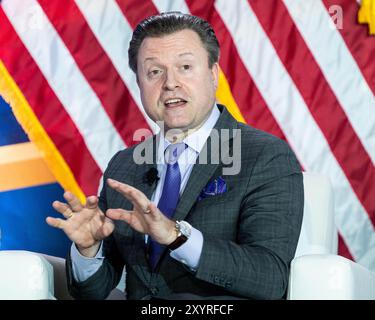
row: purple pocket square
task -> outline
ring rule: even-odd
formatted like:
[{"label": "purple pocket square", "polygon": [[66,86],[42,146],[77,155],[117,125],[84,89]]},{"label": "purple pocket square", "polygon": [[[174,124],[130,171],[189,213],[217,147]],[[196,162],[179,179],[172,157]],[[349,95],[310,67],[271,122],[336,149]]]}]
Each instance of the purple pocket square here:
[{"label": "purple pocket square", "polygon": [[202,200],[202,199],[222,194],[226,192],[227,190],[227,186],[225,181],[222,177],[218,177],[218,178],[208,183],[202,190],[198,198],[198,201]]}]

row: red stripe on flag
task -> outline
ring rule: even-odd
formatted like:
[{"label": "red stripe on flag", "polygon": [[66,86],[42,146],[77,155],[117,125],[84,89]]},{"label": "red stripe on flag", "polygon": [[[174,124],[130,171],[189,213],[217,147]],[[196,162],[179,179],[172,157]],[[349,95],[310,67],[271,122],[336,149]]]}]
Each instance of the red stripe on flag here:
[{"label": "red stripe on flag", "polygon": [[64,158],[74,175],[78,183],[86,195],[97,193],[101,171],[89,152],[81,135],[44,77],[40,70],[19,38],[5,14],[0,6],[0,23],[2,30],[0,34],[0,58],[24,95],[42,125]]},{"label": "red stripe on flag", "polygon": [[285,140],[286,139],[276,120],[273,116],[255,84],[245,67],[238,53],[234,42],[230,33],[226,27],[223,21],[215,9],[213,0],[203,2],[188,0],[186,2],[192,14],[204,18],[211,24],[214,29],[221,47],[220,66],[226,76],[231,89],[232,94],[244,117],[247,123],[277,136]]},{"label": "red stripe on flag", "polygon": [[[255,85],[246,70],[238,54],[230,34],[226,28],[220,17],[214,9],[213,2],[210,5],[206,2],[199,4],[198,2],[186,1],[192,14],[200,16],[210,22],[214,28],[221,46],[221,54],[220,65],[229,82],[234,97],[246,121],[258,128],[271,133],[284,139],[286,139],[273,116],[270,112]],[[134,29],[139,22],[147,16],[154,15],[158,13],[157,9],[151,1],[143,1],[141,8],[137,8],[138,1],[133,0],[131,1],[117,0],[126,18]]]},{"label": "red stripe on flag", "polygon": [[341,34],[348,48],[360,69],[361,69],[363,75],[375,95],[375,37],[369,35],[368,25],[357,23],[357,16],[359,8],[359,4],[355,1],[351,0],[324,0],[323,2],[327,9],[331,8],[334,9],[333,5],[342,7],[343,17],[343,28],[338,30]]},{"label": "red stripe on flag", "polygon": [[158,11],[152,1],[148,0],[139,1],[137,0],[116,0],[121,10],[129,23],[134,30],[137,24],[147,17],[158,14]]},{"label": "red stripe on flag", "polygon": [[133,137],[134,132],[140,128],[149,128],[147,123],[117,71],[96,38],[76,4],[72,0],[52,2],[47,0],[38,1],[70,52],[88,82],[100,100],[104,108],[115,127],[125,142],[128,146],[134,144]]},{"label": "red stripe on flag", "polygon": [[354,261],[354,259],[349,250],[344,240],[340,234],[339,233],[338,242],[338,251],[340,255]]},{"label": "red stripe on flag", "polygon": [[323,74],[295,25],[286,8],[282,2],[275,2],[271,12],[267,3],[261,0],[248,0],[269,38],[272,42],[281,60],[298,88],[312,115],[322,131],[333,153],[347,177],[356,195],[368,213],[371,220],[375,225],[375,199],[368,190],[375,190],[375,171],[371,160],[357,136]]}]

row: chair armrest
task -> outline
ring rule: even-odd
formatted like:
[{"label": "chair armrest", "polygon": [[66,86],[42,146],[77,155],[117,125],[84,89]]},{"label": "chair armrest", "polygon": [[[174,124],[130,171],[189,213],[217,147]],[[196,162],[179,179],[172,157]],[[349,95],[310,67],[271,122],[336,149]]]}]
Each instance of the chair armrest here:
[{"label": "chair armrest", "polygon": [[53,272],[54,280],[54,290],[56,299],[61,300],[71,300],[73,299],[70,294],[68,290],[66,275],[65,260],[64,258],[42,254],[38,253],[38,255],[44,258],[52,265],[54,273]]},{"label": "chair armrest", "polygon": [[[56,299],[61,300],[73,300],[73,298],[69,293],[67,284],[65,263],[65,259],[59,257],[42,254],[37,254],[44,258],[52,265],[54,272],[54,281],[55,295]],[[124,300],[125,298],[124,290],[123,285],[119,285],[125,283],[124,273],[118,287],[112,290],[111,294],[107,298],[107,300]]]},{"label": "chair armrest", "polygon": [[12,299],[23,300],[46,299],[54,299],[53,267],[44,258],[34,253],[25,251],[4,251],[0,251],[0,299],[4,299],[8,300]]},{"label": "chair armrest", "polygon": [[299,300],[303,299],[310,300],[336,300],[375,299],[375,274],[357,263],[343,257],[337,255],[319,254],[307,255],[296,258],[292,261],[291,266],[288,290],[288,299],[293,300]]}]

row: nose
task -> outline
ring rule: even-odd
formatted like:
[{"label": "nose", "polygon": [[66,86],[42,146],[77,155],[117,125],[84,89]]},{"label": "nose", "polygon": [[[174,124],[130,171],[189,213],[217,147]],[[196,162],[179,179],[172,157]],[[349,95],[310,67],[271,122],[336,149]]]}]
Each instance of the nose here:
[{"label": "nose", "polygon": [[179,82],[174,71],[175,70],[167,70],[167,71],[165,74],[164,89],[170,91],[171,91],[181,86]]}]

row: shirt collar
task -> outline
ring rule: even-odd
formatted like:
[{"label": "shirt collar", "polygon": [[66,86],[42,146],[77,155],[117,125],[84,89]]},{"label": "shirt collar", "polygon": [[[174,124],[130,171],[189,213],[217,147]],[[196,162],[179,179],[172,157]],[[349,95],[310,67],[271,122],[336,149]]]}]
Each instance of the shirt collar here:
[{"label": "shirt collar", "polygon": [[[200,153],[210,134],[212,130],[220,116],[220,112],[215,102],[215,104],[212,111],[209,117],[199,129],[193,133],[187,136],[183,141],[186,145],[197,153]],[[167,147],[171,144],[164,136],[163,132],[160,131],[157,158],[159,163],[164,163],[164,153]]]}]

